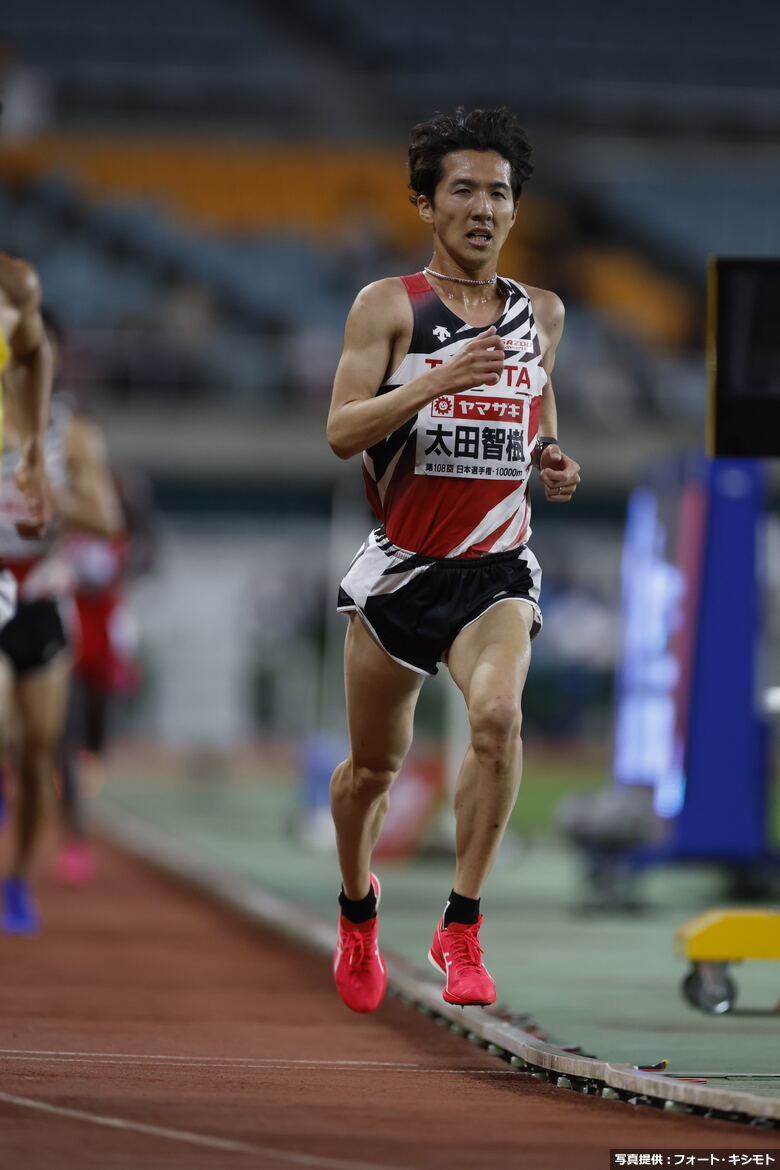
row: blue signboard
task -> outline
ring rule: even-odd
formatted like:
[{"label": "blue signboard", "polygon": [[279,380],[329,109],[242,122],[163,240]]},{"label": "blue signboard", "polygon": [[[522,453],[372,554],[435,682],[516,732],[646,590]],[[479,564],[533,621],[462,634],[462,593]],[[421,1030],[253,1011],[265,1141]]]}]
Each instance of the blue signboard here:
[{"label": "blue signboard", "polygon": [[619,676],[613,773],[617,784],[651,786],[655,813],[668,822],[663,857],[752,862],[767,856],[767,730],[762,708],[761,636],[763,476],[755,460],[700,458],[668,465],[631,497],[622,561],[624,644]]}]

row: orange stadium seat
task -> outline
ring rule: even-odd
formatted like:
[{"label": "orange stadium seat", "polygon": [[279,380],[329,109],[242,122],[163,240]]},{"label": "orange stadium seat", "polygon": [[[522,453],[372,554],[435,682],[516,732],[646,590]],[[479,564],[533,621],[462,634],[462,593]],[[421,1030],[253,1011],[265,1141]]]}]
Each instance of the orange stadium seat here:
[{"label": "orange stadium seat", "polygon": [[[68,171],[83,193],[92,198],[141,197],[159,202],[184,221],[214,230],[268,232],[293,229],[315,238],[326,238],[343,229],[345,216],[360,203],[369,204],[388,232],[391,242],[402,249],[413,248],[427,237],[408,204],[402,156],[394,149],[367,152],[346,149],[336,152],[319,147],[258,147],[240,144],[173,142],[142,140],[118,143],[100,139],[48,139],[0,148],[0,178],[29,178],[50,171]],[[521,236],[529,234],[528,220],[533,219],[539,200],[524,197]]]}]

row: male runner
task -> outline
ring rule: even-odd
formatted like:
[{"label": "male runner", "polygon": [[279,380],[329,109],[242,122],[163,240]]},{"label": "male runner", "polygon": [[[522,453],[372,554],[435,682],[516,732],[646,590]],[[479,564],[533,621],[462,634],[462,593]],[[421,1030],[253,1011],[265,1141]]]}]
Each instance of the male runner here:
[{"label": "male runner", "polygon": [[118,696],[131,696],[141,681],[137,657],[137,633],[135,620],[124,599],[128,580],[152,570],[156,549],[155,517],[150,487],[144,475],[126,470],[112,473],[122,523],[112,537],[102,537],[82,528],[70,527],[64,535],[59,550],[73,573],[79,633],[71,677],[68,707],[61,753],[62,822],[66,841],[57,859],[57,870],[62,881],[75,884],[85,881],[93,874],[94,864],[87,836],[80,782],[80,758],[85,750],[96,762],[103,756],[109,736],[111,710]]},{"label": "male runner", "polygon": [[383,998],[387,977],[378,947],[379,883],[369,867],[387,807],[389,791],[410,746],[414,711],[422,682],[444,661],[466,701],[472,739],[460,771],[455,797],[456,861],[454,886],[433,936],[429,959],[446,976],[445,1001],[461,1005],[494,1003],[496,988],[481,959],[479,898],[516,797],[521,773],[521,697],[530,659],[530,642],[541,627],[539,565],[530,550],[528,483],[532,464],[538,467],[548,501],[568,502],[579,484],[579,465],[560,450],[551,373],[563,323],[563,306],[556,295],[497,276],[498,255],[516,218],[521,187],[532,171],[528,138],[510,111],[500,109],[441,116],[413,128],[409,154],[411,199],[434,236],[431,264],[413,276],[381,280],[361,290],[349,314],[328,423],[328,442],[341,459],[361,452],[368,497],[380,522],[353,560],[339,592],[339,610],[350,614],[344,655],[350,755],[332,775],[331,798],[342,877],[335,982],[345,1004],[357,1012],[373,1011]]}]

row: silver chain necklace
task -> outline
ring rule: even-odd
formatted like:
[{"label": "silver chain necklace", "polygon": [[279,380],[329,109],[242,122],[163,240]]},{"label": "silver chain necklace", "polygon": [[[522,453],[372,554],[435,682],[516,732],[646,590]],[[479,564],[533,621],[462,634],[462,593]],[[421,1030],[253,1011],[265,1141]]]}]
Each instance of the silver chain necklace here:
[{"label": "silver chain necklace", "polygon": [[440,273],[425,266],[422,271],[439,279],[447,280],[463,284],[475,286],[482,286],[495,284],[497,279],[497,275],[485,280],[481,280],[459,277]]}]

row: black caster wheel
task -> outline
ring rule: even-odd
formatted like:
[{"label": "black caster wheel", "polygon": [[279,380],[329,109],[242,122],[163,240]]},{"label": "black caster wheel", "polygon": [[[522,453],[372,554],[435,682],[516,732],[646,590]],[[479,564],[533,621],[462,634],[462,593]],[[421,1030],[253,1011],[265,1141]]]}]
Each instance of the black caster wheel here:
[{"label": "black caster wheel", "polygon": [[723,1014],[729,1012],[734,1006],[737,996],[736,983],[728,976],[726,964],[717,962],[695,963],[682,982],[682,992],[685,999],[695,1008],[709,1014]]}]

